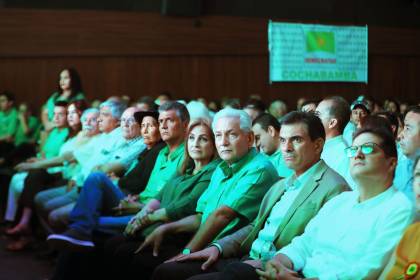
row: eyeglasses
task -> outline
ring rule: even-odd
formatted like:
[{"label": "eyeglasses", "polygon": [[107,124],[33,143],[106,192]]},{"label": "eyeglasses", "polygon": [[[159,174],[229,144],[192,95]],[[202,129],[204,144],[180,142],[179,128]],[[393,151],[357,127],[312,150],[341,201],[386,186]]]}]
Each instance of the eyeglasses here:
[{"label": "eyeglasses", "polygon": [[126,123],[127,125],[131,125],[135,123],[137,121],[133,118],[129,118],[125,119],[126,118],[121,118],[121,123]]},{"label": "eyeglasses", "polygon": [[359,146],[351,146],[346,148],[345,150],[347,157],[351,158],[356,156],[357,153],[360,147],[360,149],[362,154],[366,155],[370,154],[374,151],[375,147],[376,146],[382,149],[378,144],[371,142],[367,142],[369,143],[365,143]]}]

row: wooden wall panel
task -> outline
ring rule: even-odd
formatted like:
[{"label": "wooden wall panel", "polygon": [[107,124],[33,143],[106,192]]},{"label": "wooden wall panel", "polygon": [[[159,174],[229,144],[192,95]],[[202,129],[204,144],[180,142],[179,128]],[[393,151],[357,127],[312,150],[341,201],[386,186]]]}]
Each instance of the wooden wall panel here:
[{"label": "wooden wall panel", "polygon": [[416,29],[404,29],[369,27],[369,84],[337,83],[268,83],[268,66],[266,29],[267,23],[265,19],[215,16],[201,18],[201,27],[194,27],[194,19],[165,17],[156,14],[86,11],[0,10],[0,90],[9,89],[16,93],[19,101],[30,100],[34,107],[39,107],[56,87],[58,73],[63,67],[72,66],[77,68],[82,76],[85,91],[90,99],[102,99],[110,95],[127,94],[135,99],[142,95],[156,96],[160,91],[169,90],[174,92],[176,97],[219,99],[225,96],[238,97],[245,101],[250,94],[261,94],[267,102],[277,98],[286,100],[292,107],[300,96],[316,99],[329,95],[340,94],[351,100],[360,94],[370,94],[379,99],[394,97],[418,102],[420,67],[420,31]]}]

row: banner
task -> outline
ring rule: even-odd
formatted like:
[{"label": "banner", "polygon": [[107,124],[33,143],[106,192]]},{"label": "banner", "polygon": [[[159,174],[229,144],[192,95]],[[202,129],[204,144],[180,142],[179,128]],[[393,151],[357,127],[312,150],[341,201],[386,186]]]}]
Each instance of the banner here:
[{"label": "banner", "polygon": [[367,27],[346,26],[336,26],[305,24],[299,24],[272,22],[270,20],[268,28],[270,77],[270,82],[313,81],[367,82],[368,64],[367,66],[368,48],[368,31]]}]

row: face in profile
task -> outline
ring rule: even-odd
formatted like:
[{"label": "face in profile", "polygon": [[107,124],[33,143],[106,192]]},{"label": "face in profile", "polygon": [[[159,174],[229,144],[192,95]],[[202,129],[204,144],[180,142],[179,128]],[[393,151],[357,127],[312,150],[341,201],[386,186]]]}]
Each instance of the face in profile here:
[{"label": "face in profile", "polygon": [[155,118],[154,118],[150,116],[146,116],[142,118],[141,129],[141,134],[143,138],[145,144],[149,147],[153,146],[156,143],[160,140],[159,125]]},{"label": "face in profile", "polygon": [[215,141],[218,153],[221,159],[225,161],[229,164],[231,164],[235,162],[247,154],[247,153],[253,144],[253,138],[252,133],[247,132],[243,131],[240,127],[240,123],[239,118],[235,117],[226,117],[222,118],[219,118],[216,123],[214,129]]},{"label": "face in profile", "polygon": [[62,106],[55,106],[54,109],[53,122],[55,127],[59,128],[63,128],[67,126],[67,108]]},{"label": "face in profile", "polygon": [[122,131],[122,136],[126,139],[133,139],[140,136],[140,127],[139,123],[135,120],[134,115],[135,111],[136,113],[137,109],[132,107],[125,110],[121,117],[120,124]]},{"label": "face in profile", "polygon": [[76,127],[81,123],[80,121],[80,117],[79,112],[75,106],[76,105],[72,104],[68,106],[67,113],[67,121],[69,126],[72,127]]},{"label": "face in profile", "polygon": [[406,156],[410,157],[415,156],[420,153],[420,115],[413,112],[408,112],[404,120],[404,126],[403,130],[400,135],[400,146],[402,151]]},{"label": "face in profile", "polygon": [[88,136],[92,136],[98,134],[99,132],[98,120],[99,114],[95,112],[89,112],[91,113],[87,113],[82,122],[82,126],[84,131],[86,131],[86,135]]},{"label": "face in profile", "polygon": [[116,118],[113,117],[111,112],[111,108],[107,106],[103,106],[100,110],[99,119],[99,128],[101,132],[108,133],[118,126],[119,122]]},{"label": "face in profile", "polygon": [[190,157],[194,160],[206,161],[210,161],[213,156],[215,152],[215,149],[213,141],[211,137],[209,128],[203,125],[195,125],[191,130],[188,136],[187,142],[188,148],[188,153]]},{"label": "face in profile", "polygon": [[59,83],[60,87],[63,91],[70,90],[71,88],[71,81],[70,72],[67,70],[63,70],[60,74],[59,79]]},{"label": "face in profile", "polygon": [[321,153],[324,141],[320,138],[313,141],[310,137],[308,131],[306,124],[302,123],[297,123],[293,124],[283,124],[280,131],[280,145],[284,161],[289,168],[293,169],[298,176],[304,172],[316,162],[318,161]]},{"label": "face in profile", "polygon": [[252,128],[252,130],[254,134],[255,141],[255,145],[257,149],[268,155],[274,154],[273,153],[277,150],[275,138],[274,138],[276,134],[274,129],[271,125],[265,131],[258,122],[257,124],[256,123]]},{"label": "face in profile", "polygon": [[169,111],[164,111],[159,114],[159,128],[162,140],[168,143],[172,142],[176,142],[180,139],[184,137],[185,133],[185,128],[183,123],[181,119],[177,114],[175,110],[167,110]]}]

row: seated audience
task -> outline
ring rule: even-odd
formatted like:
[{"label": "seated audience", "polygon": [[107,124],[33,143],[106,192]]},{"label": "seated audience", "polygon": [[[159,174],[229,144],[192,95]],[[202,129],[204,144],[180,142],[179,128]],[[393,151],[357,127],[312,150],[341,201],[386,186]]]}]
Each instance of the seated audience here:
[{"label": "seated audience", "polygon": [[196,274],[213,273],[194,277],[196,279],[216,278],[228,263],[234,262],[242,258],[245,270],[250,268],[255,275],[253,268],[262,268],[262,263],[267,257],[266,248],[279,249],[288,244],[296,236],[302,234],[306,224],[314,217],[324,203],[341,192],[348,189],[345,180],[322,161],[320,157],[324,142],[325,134],[322,124],[318,118],[310,114],[298,112],[292,112],[284,116],[280,134],[282,154],[289,159],[286,164],[293,170],[293,174],[275,184],[265,195],[259,210],[258,216],[252,223],[229,235],[214,242],[207,248],[182,257],[175,262],[171,262],[160,265],[154,272],[153,279],[186,279]]},{"label": "seated audience", "polygon": [[350,122],[349,121],[344,129],[343,134],[344,139],[349,146],[352,142],[353,136],[356,130],[360,126],[363,121],[363,119],[371,113],[371,108],[368,102],[365,98],[364,96],[360,96],[352,103],[350,107],[351,111],[351,115]]},{"label": "seated audience", "polygon": [[11,149],[13,149],[14,138],[18,127],[18,112],[15,107],[15,97],[13,93],[6,91],[0,93],[0,157],[6,156]]},{"label": "seated audience", "polygon": [[[352,145],[345,150],[351,159],[350,166],[351,174],[357,184],[358,192],[345,192],[327,202],[315,217],[309,222],[301,236],[294,238],[290,244],[279,250],[274,258],[266,264],[265,271],[257,270],[261,279],[301,279],[305,278],[328,279],[376,279],[384,267],[394,247],[400,239],[403,232],[412,219],[413,209],[407,198],[394,187],[392,182],[397,161],[397,153],[394,139],[391,133],[380,126],[379,128],[362,128],[355,133]],[[237,270],[233,267],[225,270],[231,275]],[[247,279],[258,279],[257,273],[254,278]]]},{"label": "seated audience", "polygon": [[[256,216],[262,198],[270,186],[277,180],[278,176],[272,164],[262,155],[258,154],[253,146],[254,139],[251,129],[251,120],[245,111],[227,108],[216,114],[212,125],[218,154],[223,161],[218,166],[213,174],[208,188],[201,196],[197,202],[196,213],[180,220],[163,224],[150,233],[143,242],[135,242],[126,246],[122,244],[115,246],[111,239],[106,248],[110,263],[120,275],[128,272],[139,271],[146,277],[151,274],[154,268],[165,260],[171,257],[176,257],[203,249],[213,241],[231,233],[251,222]],[[192,233],[192,239],[188,242]]]}]

